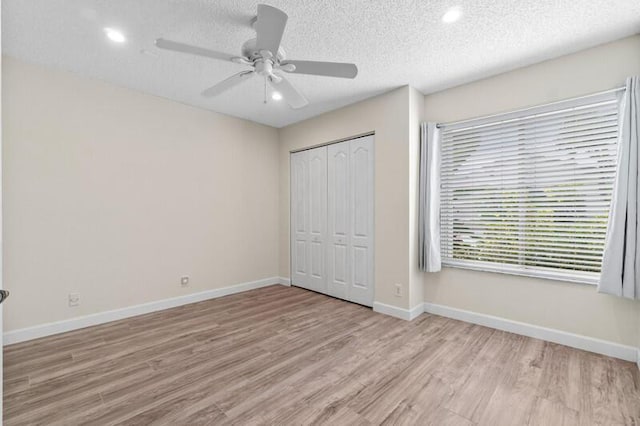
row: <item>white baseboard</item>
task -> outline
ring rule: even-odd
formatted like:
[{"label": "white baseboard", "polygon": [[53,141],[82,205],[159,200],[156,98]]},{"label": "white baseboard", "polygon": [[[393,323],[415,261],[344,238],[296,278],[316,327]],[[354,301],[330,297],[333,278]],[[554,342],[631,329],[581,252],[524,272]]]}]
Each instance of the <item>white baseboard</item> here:
[{"label": "white baseboard", "polygon": [[608,356],[638,363],[640,369],[640,352],[637,348],[599,339],[558,330],[510,320],[503,318],[426,302],[424,302],[424,312],[480,325],[517,334],[539,339]]},{"label": "white baseboard", "polygon": [[373,310],[379,313],[395,317],[401,319],[410,321],[414,319],[423,313],[424,309],[422,305],[418,305],[411,309],[406,309],[397,307],[379,302],[373,302]]},{"label": "white baseboard", "polygon": [[417,306],[413,308],[408,312],[410,312],[409,319],[410,321],[416,318],[425,312],[422,305],[417,305]]},{"label": "white baseboard", "polygon": [[272,285],[281,284],[282,278],[278,277],[268,278],[205,291],[147,303],[127,307],[69,319],[6,332],[3,335],[3,344],[8,345],[70,331],[113,321],[162,310],[242,292]]},{"label": "white baseboard", "polygon": [[279,284],[287,286],[289,286],[291,285],[290,278],[283,277],[279,277],[278,280],[279,280]]}]

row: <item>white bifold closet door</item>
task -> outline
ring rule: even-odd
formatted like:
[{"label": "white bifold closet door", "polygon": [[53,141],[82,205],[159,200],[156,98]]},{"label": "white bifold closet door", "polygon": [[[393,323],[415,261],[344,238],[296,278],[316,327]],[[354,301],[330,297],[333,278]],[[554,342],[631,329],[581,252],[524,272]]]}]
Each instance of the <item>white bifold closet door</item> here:
[{"label": "white bifold closet door", "polygon": [[374,293],[373,284],[373,214],[374,178],[373,135],[328,146],[328,272],[328,294],[368,306],[372,306]]},{"label": "white bifold closet door", "polygon": [[[309,161],[316,149],[292,154],[292,268],[293,284],[368,306],[373,305],[374,291],[373,285],[374,175],[373,135],[317,148],[325,149],[326,163],[325,178],[319,173],[312,173]],[[321,221],[324,214],[326,225],[319,237],[324,246],[324,272],[316,275],[325,277],[323,283],[315,282],[315,287],[309,284],[312,268],[313,259],[303,257],[310,250],[302,248],[314,242],[309,231],[314,225],[306,225],[315,217]],[[316,178],[323,179],[326,190],[325,207],[319,202],[315,204],[308,198],[314,198],[313,182]],[[322,181],[314,186],[323,187]],[[320,211],[312,212],[317,207]]]},{"label": "white bifold closet door", "polygon": [[311,290],[326,293],[326,237],[327,215],[327,146],[291,154],[292,208],[292,227],[293,231],[292,258],[292,282],[301,287]]}]

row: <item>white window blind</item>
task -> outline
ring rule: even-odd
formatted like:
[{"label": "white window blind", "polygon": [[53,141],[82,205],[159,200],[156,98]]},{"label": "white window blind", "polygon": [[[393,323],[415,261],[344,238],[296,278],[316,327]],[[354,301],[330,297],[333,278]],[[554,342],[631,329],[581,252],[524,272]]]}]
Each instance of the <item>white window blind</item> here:
[{"label": "white window blind", "polygon": [[596,283],[600,273],[612,191],[616,168],[618,117],[618,102],[614,92],[545,106],[452,126],[442,126],[441,221],[442,260],[445,265],[583,282]]}]

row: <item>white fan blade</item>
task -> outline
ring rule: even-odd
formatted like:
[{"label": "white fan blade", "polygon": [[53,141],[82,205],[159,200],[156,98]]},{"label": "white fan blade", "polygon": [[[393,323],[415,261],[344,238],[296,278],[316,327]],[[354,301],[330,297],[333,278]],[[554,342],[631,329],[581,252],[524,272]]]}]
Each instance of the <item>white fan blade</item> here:
[{"label": "white fan blade", "polygon": [[202,92],[202,96],[207,97],[212,97],[218,95],[231,88],[250,78],[254,75],[254,71],[245,71],[234,75],[209,88]]},{"label": "white fan blade", "polygon": [[257,19],[254,27],[257,34],[256,50],[268,50],[275,56],[277,55],[288,17],[283,11],[268,5],[258,4],[258,10]]},{"label": "white fan blade", "polygon": [[155,40],[155,44],[158,48],[201,56],[207,57],[220,60],[226,60],[231,61],[235,56],[224,53],[182,43],[160,38]]},{"label": "white fan blade", "polygon": [[269,78],[270,83],[275,89],[279,91],[290,106],[295,109],[301,108],[308,105],[308,101],[288,80],[281,76],[278,76],[280,79],[279,83]]},{"label": "white fan blade", "polygon": [[286,60],[281,63],[282,66],[290,64],[295,65],[295,70],[291,73],[326,76],[344,78],[356,78],[358,71],[356,64],[346,63],[325,62],[309,61]]}]

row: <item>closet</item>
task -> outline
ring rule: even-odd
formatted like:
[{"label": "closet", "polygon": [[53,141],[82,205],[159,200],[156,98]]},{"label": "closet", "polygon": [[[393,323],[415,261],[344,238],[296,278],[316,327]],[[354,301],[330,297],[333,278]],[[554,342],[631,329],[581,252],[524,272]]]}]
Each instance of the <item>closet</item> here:
[{"label": "closet", "polygon": [[291,154],[291,284],[297,286],[368,306],[372,306],[374,293],[373,283],[374,215],[374,152],[373,135],[358,138]]}]

